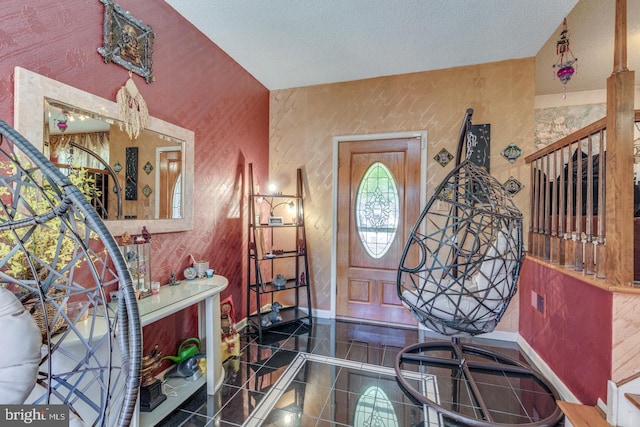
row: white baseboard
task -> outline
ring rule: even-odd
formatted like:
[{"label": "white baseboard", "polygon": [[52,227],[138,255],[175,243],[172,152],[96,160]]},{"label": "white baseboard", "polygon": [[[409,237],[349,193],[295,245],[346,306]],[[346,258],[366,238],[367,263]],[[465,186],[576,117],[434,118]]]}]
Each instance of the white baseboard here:
[{"label": "white baseboard", "polygon": [[312,309],[312,315],[315,317],[327,319],[331,319],[332,318],[330,310],[324,310]]}]

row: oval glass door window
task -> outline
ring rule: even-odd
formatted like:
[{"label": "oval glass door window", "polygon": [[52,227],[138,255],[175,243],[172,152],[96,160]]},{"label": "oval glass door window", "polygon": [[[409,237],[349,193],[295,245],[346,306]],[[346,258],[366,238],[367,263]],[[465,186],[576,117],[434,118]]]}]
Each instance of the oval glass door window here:
[{"label": "oval glass door window", "polygon": [[383,390],[376,386],[371,386],[360,396],[356,405],[354,420],[354,426],[359,427],[379,426],[394,427],[399,427],[398,419],[392,403]]},{"label": "oval glass door window", "polygon": [[390,247],[397,233],[399,210],[399,199],[397,187],[394,179],[388,168],[380,162],[376,162],[367,169],[359,185],[356,197],[356,207],[355,211],[357,232],[361,242],[369,255],[376,259],[383,257]]}]

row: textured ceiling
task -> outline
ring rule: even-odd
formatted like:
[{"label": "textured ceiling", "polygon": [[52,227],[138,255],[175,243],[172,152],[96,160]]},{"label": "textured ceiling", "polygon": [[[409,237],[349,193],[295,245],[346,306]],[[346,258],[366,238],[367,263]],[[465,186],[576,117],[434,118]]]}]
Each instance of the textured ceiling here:
[{"label": "textured ceiling", "polygon": [[[563,18],[567,17],[572,52],[578,59],[578,70],[567,86],[567,92],[603,89],[613,67],[613,47],[615,0],[296,0],[165,0],[233,58],[259,81],[271,90],[353,80],[535,56],[536,60],[536,94],[554,94],[562,91],[562,85],[554,75],[552,66],[557,60],[555,48]],[[627,0],[628,18],[628,65],[630,70],[640,70],[640,0]],[[636,84],[640,84],[640,71],[636,71]]]},{"label": "textured ceiling", "polygon": [[177,11],[192,23],[270,90],[354,80],[534,56],[579,0],[300,0],[165,0]]}]

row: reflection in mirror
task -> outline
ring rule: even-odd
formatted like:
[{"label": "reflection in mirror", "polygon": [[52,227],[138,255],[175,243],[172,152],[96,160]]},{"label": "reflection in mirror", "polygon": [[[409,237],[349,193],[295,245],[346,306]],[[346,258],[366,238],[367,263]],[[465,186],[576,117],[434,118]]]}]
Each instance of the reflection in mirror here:
[{"label": "reflection in mirror", "polygon": [[[104,220],[132,219],[159,219],[182,218],[181,188],[176,188],[176,184],[181,186],[182,158],[182,141],[145,129],[133,143],[115,121],[45,97],[45,125],[43,135],[43,150],[45,155],[66,174],[77,168],[83,168],[92,176],[98,191],[91,203]],[[134,143],[137,150],[137,176],[127,176],[128,162],[127,153]]]},{"label": "reflection in mirror", "polygon": [[100,194],[92,203],[113,235],[119,235],[126,231],[135,235],[145,226],[153,233],[190,230],[193,226],[193,132],[152,117],[143,133],[132,142],[117,121],[119,110],[116,103],[91,94],[21,68],[15,67],[15,129],[40,149],[64,172],[80,167],[87,169],[94,175]]}]

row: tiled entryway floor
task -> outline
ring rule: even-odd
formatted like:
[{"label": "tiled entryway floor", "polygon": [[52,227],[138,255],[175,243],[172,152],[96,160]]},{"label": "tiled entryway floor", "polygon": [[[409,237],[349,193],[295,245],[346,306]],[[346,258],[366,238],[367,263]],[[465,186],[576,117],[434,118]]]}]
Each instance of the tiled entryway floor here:
[{"label": "tiled entryway floor", "polygon": [[[316,426],[399,426],[454,426],[453,422],[442,418],[435,412],[406,395],[396,381],[394,366],[396,356],[402,348],[415,343],[442,339],[423,331],[315,318],[312,325],[293,325],[264,334],[261,341],[251,335],[241,335],[241,356],[225,361],[226,378],[223,385],[214,396],[208,396],[204,387],[158,425],[191,427],[198,426],[234,427],[243,426]],[[490,408],[494,420],[508,426],[533,422],[547,415],[555,408],[553,400],[531,379],[478,373],[474,377]],[[451,378],[451,367],[422,367],[404,363],[401,368],[406,369],[404,376],[410,384],[444,407],[469,415],[480,411],[468,392],[469,383]],[[472,344],[492,349],[527,364],[515,344],[476,338]],[[449,351],[440,351],[446,357]]]}]

